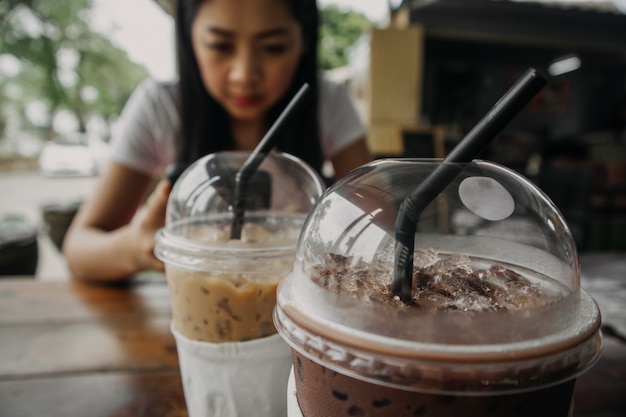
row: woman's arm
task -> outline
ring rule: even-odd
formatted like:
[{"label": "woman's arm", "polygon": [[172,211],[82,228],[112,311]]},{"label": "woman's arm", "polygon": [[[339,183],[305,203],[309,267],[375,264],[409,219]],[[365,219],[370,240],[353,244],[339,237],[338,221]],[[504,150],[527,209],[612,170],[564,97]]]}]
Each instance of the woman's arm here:
[{"label": "woman's arm", "polygon": [[153,254],[156,231],[163,226],[169,188],[169,182],[165,181],[160,182],[142,208],[143,201],[153,181],[150,177],[116,163],[112,163],[102,175],[99,183],[92,196],[84,202],[71,225],[64,240],[63,251],[69,266],[75,278],[99,281],[118,281],[127,279],[135,273],[143,270],[154,269],[163,270],[163,265]]},{"label": "woman's arm", "polygon": [[335,180],[339,179],[353,169],[369,162],[373,159],[367,147],[365,137],[356,141],[342,150],[336,155],[331,160],[333,167]]}]

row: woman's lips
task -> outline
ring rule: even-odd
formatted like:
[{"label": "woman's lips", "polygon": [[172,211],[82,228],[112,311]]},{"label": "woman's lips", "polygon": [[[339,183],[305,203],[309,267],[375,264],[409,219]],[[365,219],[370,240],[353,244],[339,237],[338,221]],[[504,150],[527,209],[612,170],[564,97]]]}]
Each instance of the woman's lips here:
[{"label": "woman's lips", "polygon": [[231,99],[234,104],[239,107],[251,107],[255,106],[261,101],[261,97],[257,95],[236,95],[238,96],[233,96]]}]

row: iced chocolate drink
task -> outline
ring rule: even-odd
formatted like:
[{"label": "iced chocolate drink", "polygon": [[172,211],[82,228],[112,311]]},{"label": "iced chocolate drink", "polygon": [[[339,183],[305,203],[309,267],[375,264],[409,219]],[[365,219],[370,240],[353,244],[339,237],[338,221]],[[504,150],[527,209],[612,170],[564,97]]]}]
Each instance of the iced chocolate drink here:
[{"label": "iced chocolate drink", "polygon": [[[270,225],[246,224],[243,229],[241,240],[229,240],[229,226],[202,226],[192,234],[194,240],[213,248],[214,254],[199,265],[182,265],[178,263],[166,265],[166,275],[170,292],[171,306],[175,328],[189,339],[216,343],[252,340],[277,333],[271,317],[276,300],[276,290],[278,283],[292,270],[295,248],[303,217],[291,215],[291,223],[278,227]],[[283,248],[276,253],[272,253],[272,248]]]},{"label": "iced chocolate drink", "polygon": [[[479,371],[445,370],[435,365],[412,374],[399,369],[396,376],[391,371],[387,377],[411,385],[423,385],[431,377],[431,389],[450,391],[444,395],[416,392],[368,383],[339,372],[332,371],[294,350],[293,355],[294,371],[297,387],[297,399],[304,416],[425,416],[429,417],[466,416],[568,416],[574,381],[559,382],[559,376],[542,375],[547,379],[553,379],[557,385],[537,391],[492,396],[484,395],[476,396],[456,395],[455,391],[481,390],[484,380],[502,384],[511,383],[514,377],[517,388],[536,379],[538,374],[546,372],[542,364],[515,375],[503,374],[499,371]],[[472,314],[486,313],[507,314],[519,310],[549,305],[563,296],[558,286],[547,288],[539,281],[532,281],[502,265],[494,264],[485,269],[473,269],[471,259],[467,256],[437,254],[431,251],[420,251],[415,254],[415,286],[413,301],[407,306],[391,293],[389,266],[382,262],[375,265],[360,264],[352,259],[338,255],[329,255],[323,264],[313,268],[311,278],[318,285],[343,296],[364,302],[397,309],[399,314],[412,315],[430,314],[439,311],[451,311]],[[471,342],[474,338],[474,328],[457,328],[460,333],[449,337],[458,343]],[[431,327],[413,329],[414,333],[434,331]],[[355,357],[348,356],[342,366],[350,366]],[[323,414],[320,414],[319,404],[324,404]],[[554,369],[557,374],[563,369]]]},{"label": "iced chocolate drink", "polygon": [[313,361],[294,351],[294,375],[298,387],[297,398],[301,415],[325,417],[356,416],[382,417],[391,416],[456,417],[460,416],[475,417],[492,416],[496,417],[557,416],[570,416],[571,400],[574,385],[574,380],[537,391],[493,396],[474,396],[429,394],[403,390],[367,383],[338,372],[332,372]]},{"label": "iced chocolate drink", "polygon": [[434,168],[433,162],[397,160],[377,161],[355,172],[327,191],[304,225],[293,271],[279,287],[274,319],[279,333],[291,345],[296,406],[289,411],[290,416],[424,416],[433,417],[462,416],[569,416],[572,410],[572,395],[576,377],[590,368],[599,356],[601,345],[599,309],[591,297],[580,288],[577,258],[574,242],[560,214],[544,195],[522,177],[502,167],[481,160],[466,167],[420,217],[416,235],[410,300],[402,300],[394,291],[394,220],[399,200]]}]

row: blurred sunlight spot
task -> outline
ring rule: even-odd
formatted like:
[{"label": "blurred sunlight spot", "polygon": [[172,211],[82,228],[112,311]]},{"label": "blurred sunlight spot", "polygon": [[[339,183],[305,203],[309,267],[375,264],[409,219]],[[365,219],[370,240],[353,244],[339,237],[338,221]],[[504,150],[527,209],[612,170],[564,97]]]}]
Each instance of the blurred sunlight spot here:
[{"label": "blurred sunlight spot", "polygon": [[94,29],[108,37],[115,44],[127,52],[130,58],[137,63],[145,66],[153,78],[161,80],[167,80],[175,78],[176,74],[175,65],[175,48],[174,19],[163,11],[154,0],[94,0],[90,23]]},{"label": "blurred sunlight spot", "polygon": [[73,87],[77,85],[79,81],[79,77],[78,76],[73,69],[67,69],[59,68],[56,72],[57,77],[59,81],[64,87],[69,88]]},{"label": "blurred sunlight spot", "polygon": [[53,125],[54,131],[61,134],[66,133],[77,132],[79,129],[78,123],[74,114],[67,110],[63,109],[55,113],[53,120]]},{"label": "blurred sunlight spot", "polygon": [[47,113],[48,114],[46,105],[43,101],[39,100],[34,100],[27,103],[25,110],[28,120],[32,123],[37,126],[44,126],[48,121]]},{"label": "blurred sunlight spot", "polygon": [[318,0],[318,4],[320,8],[331,5],[335,5],[342,9],[347,9],[358,13],[362,13],[369,19],[374,22],[381,22],[388,16],[388,1],[390,1],[394,7],[401,3],[397,0],[393,1],[389,0]]},{"label": "blurred sunlight spot", "polygon": [[7,77],[13,77],[19,74],[21,70],[21,64],[20,60],[15,57],[13,54],[0,54],[0,74],[1,74]]},{"label": "blurred sunlight spot", "polygon": [[15,10],[12,14],[12,18],[17,22],[23,31],[31,37],[37,37],[42,35],[42,24],[40,20],[33,14],[31,10],[25,7],[18,5]]},{"label": "blurred sunlight spot", "polygon": [[57,63],[61,68],[66,69],[75,69],[78,63],[80,58],[79,54],[76,50],[67,48],[61,48],[57,53]]},{"label": "blurred sunlight spot", "polygon": [[86,86],[81,89],[80,94],[81,98],[86,102],[91,103],[95,102],[98,98],[99,96],[98,92],[96,88],[92,86]]}]

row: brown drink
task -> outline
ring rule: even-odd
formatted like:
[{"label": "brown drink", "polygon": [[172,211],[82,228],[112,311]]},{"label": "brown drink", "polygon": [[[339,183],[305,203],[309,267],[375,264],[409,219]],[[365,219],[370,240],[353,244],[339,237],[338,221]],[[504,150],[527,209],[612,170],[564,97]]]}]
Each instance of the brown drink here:
[{"label": "brown drink", "polygon": [[229,227],[200,227],[194,234],[194,239],[205,243],[204,260],[200,265],[182,265],[178,263],[166,263],[166,275],[169,287],[174,326],[180,333],[193,340],[217,343],[253,340],[277,333],[271,317],[276,300],[276,289],[278,284],[292,270],[295,247],[304,216],[285,214],[285,224],[279,227],[248,223],[244,226],[241,241],[229,241]]},{"label": "brown drink", "polygon": [[166,226],[157,233],[155,253],[164,263],[169,288],[174,327],[178,332],[192,340],[215,343],[244,341],[262,338],[276,333],[272,318],[277,285],[292,269],[297,242],[305,217],[321,194],[323,187],[318,175],[299,159],[287,154],[272,152],[263,161],[246,186],[244,219],[240,239],[231,239],[235,178],[237,172],[250,155],[246,152],[220,152],[206,156],[190,166],[176,182],[168,201]]},{"label": "brown drink", "polygon": [[171,291],[171,302],[175,326],[183,334],[191,339],[212,342],[244,341],[268,336],[276,332],[272,321],[272,313],[275,303],[277,282],[273,279],[281,279],[285,277],[278,273],[271,277],[272,281],[259,282],[255,280],[243,281],[241,276],[205,273],[173,268],[167,268],[168,284]]},{"label": "brown drink", "polygon": [[[324,213],[312,213],[304,228],[293,273],[280,285],[275,320],[279,333],[291,345],[296,403],[289,411],[289,416],[423,416],[432,417],[465,416],[526,416],[571,416],[574,379],[594,364],[601,350],[600,317],[596,303],[579,287],[576,253],[568,230],[550,202],[523,179],[498,166],[483,162],[471,167],[441,195],[446,203],[429,209],[432,214],[442,207],[450,211],[419,219],[424,230],[417,234],[411,302],[405,303],[393,294],[394,247],[386,210],[405,194],[402,189],[394,197],[394,187],[407,172],[394,179],[394,172],[408,163],[376,163],[366,172],[357,173],[327,193],[318,206],[327,208]],[[507,217],[484,224],[478,233],[456,233],[441,217],[467,208],[459,185],[469,178],[479,178],[492,189],[496,188],[483,178],[492,178],[512,191],[507,196]],[[518,210],[530,219],[526,234],[514,233],[512,217]],[[374,187],[383,188],[381,178],[391,181],[377,207],[366,198]],[[339,224],[347,225],[342,231],[331,231]],[[491,218],[499,218],[492,209]],[[471,208],[480,214],[481,207]]]},{"label": "brown drink", "polygon": [[[522,416],[570,416],[570,402],[574,385],[574,379],[545,389],[529,392],[491,396],[446,395],[430,394],[401,390],[373,384],[367,384],[362,381],[337,372],[333,372],[299,354],[294,352],[295,373],[298,403],[303,416],[333,417],[346,416],[401,416],[452,417],[465,416],[470,417],[501,416],[515,417]],[[314,384],[310,383],[313,378]]]},{"label": "brown drink", "polygon": [[286,386],[290,369],[290,351],[288,345],[277,335],[272,319],[277,285],[292,270],[297,242],[306,216],[322,193],[322,183],[318,175],[299,159],[287,154],[270,152],[244,187],[244,215],[241,236],[232,236],[235,174],[250,154],[244,152],[220,152],[203,157],[186,169],[176,182],[169,197],[165,227],[157,233],[155,252],[157,257],[163,261],[170,294],[172,317],[171,329],[176,341],[182,381],[189,417],[223,416],[230,417],[254,415],[280,416],[286,414]]}]

